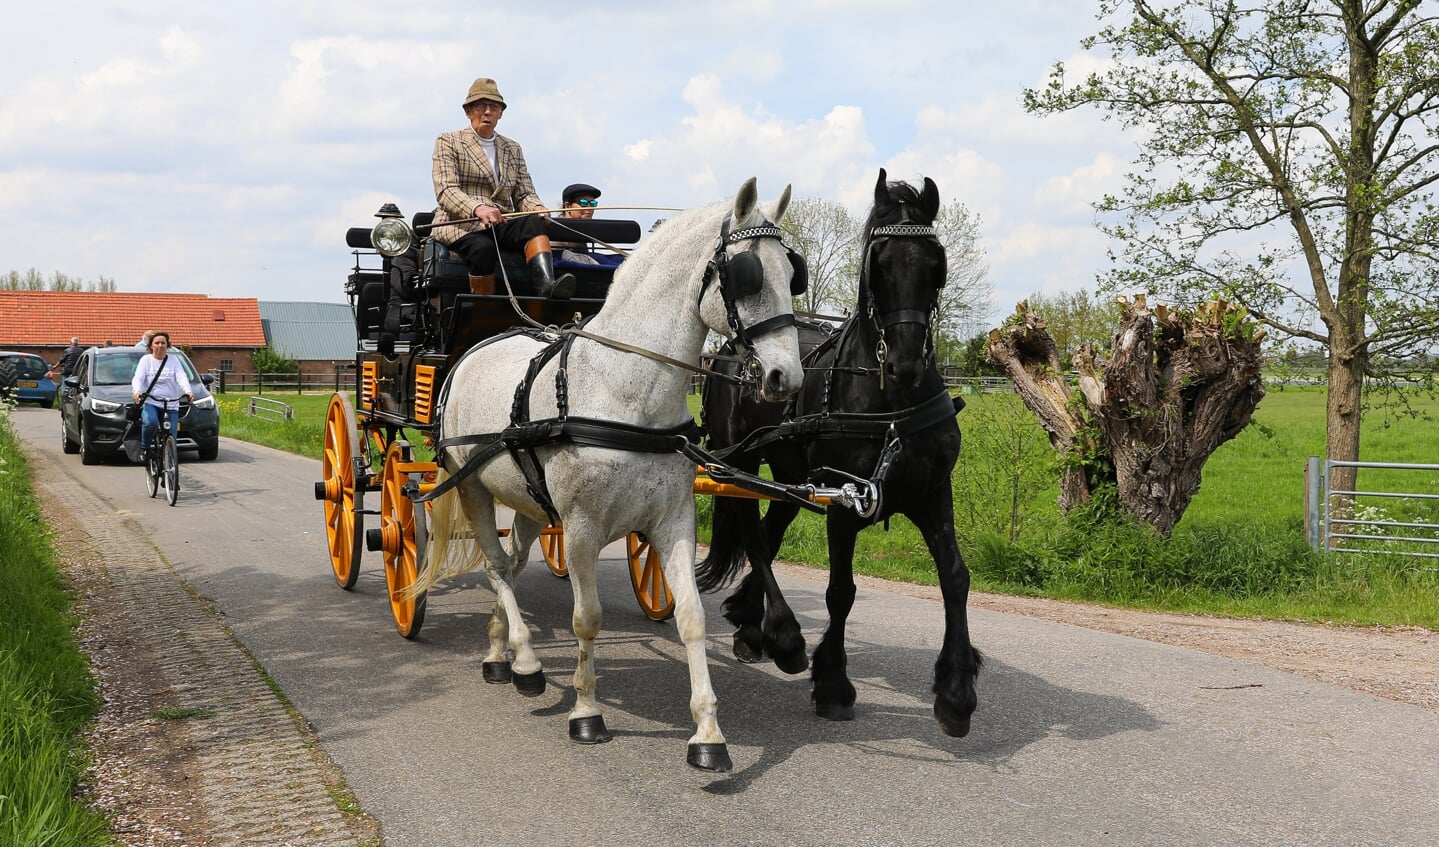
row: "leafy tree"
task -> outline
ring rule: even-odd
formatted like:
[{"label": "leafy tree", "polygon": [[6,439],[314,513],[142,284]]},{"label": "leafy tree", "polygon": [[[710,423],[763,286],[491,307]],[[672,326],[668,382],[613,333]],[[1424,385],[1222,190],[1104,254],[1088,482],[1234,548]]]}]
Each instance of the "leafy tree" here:
[{"label": "leafy tree", "polygon": [[962,342],[956,342],[951,345],[952,349],[941,348],[941,353],[948,353],[947,357],[942,355],[940,360],[948,362],[958,368],[961,377],[999,376],[1003,374],[988,361],[987,354],[988,339],[987,334],[978,334]]},{"label": "leafy tree", "polygon": [[[1439,217],[1434,192],[1439,176],[1439,21],[1434,4],[1415,0],[1275,0],[1243,6],[1231,0],[1101,0],[1099,16],[1106,25],[1082,46],[1110,54],[1102,70],[1075,81],[1056,63],[1045,88],[1025,92],[1026,109],[1043,115],[1094,105],[1141,134],[1138,164],[1121,195],[1104,197],[1095,208],[1119,221],[1102,227],[1123,245],[1105,285],[1112,290],[1151,290],[1189,304],[1216,294],[1245,307],[1254,318],[1289,336],[1327,347],[1327,452],[1332,460],[1358,460],[1364,377],[1379,356],[1401,359],[1432,344],[1439,329]],[[1339,489],[1353,489],[1354,469],[1344,469],[1334,481]]]},{"label": "leafy tree", "polygon": [[851,309],[856,298],[857,276],[857,257],[860,223],[843,205],[829,200],[803,198],[792,201],[780,225],[787,233],[791,247],[805,257],[809,274],[809,288],[801,298],[800,310],[815,313],[844,314]]},{"label": "leafy tree", "polygon": [[299,363],[295,360],[286,357],[280,352],[268,347],[263,347],[255,350],[250,354],[256,373],[267,374],[293,374],[299,372]]},{"label": "leafy tree", "polygon": [[1120,308],[1115,301],[1081,288],[1077,291],[1054,294],[1034,293],[1027,300],[1029,310],[1042,318],[1058,349],[1061,364],[1066,370],[1073,369],[1073,356],[1081,345],[1089,344],[1104,348],[1110,345],[1119,327]]},{"label": "leafy tree", "polygon": [[937,342],[942,348],[946,344],[957,347],[985,330],[992,308],[993,287],[989,277],[989,267],[984,249],[980,241],[981,219],[957,199],[941,208],[935,220],[935,230],[946,251],[948,277],[940,297],[936,330]]},{"label": "leafy tree", "polygon": [[23,274],[14,270],[0,276],[0,290],[57,291],[89,291],[112,292],[117,291],[115,281],[102,275],[95,280],[88,283],[77,277],[73,277],[57,271],[53,273],[47,278],[33,267]]}]

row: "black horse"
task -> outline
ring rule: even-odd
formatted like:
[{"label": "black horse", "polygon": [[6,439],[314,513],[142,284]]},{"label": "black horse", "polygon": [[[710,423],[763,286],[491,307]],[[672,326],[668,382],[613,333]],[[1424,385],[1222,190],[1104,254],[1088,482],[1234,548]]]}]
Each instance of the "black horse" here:
[{"label": "black horse", "polygon": [[[857,307],[837,331],[802,326],[806,376],[802,389],[789,404],[764,404],[715,379],[706,382],[702,408],[712,448],[738,467],[753,471],[767,461],[775,478],[784,482],[843,482],[845,477],[882,480],[879,510],[867,519],[841,507],[826,510],[830,565],[826,602],[830,623],[813,655],[812,697],[818,715],[833,720],[852,720],[856,692],[846,673],[845,624],[856,594],[852,566],[856,535],[866,527],[900,513],[918,526],[938,570],[947,627],[934,678],[935,714],[945,734],[966,736],[977,701],[974,684],[982,658],[969,639],[966,605],[970,579],[954,536],[951,474],[962,444],[955,416],[962,403],[949,397],[935,362],[932,332],[938,297],[947,275],[945,250],[931,228],[939,209],[938,188],[926,177],[922,192],[903,182],[890,183],[880,169],[872,212],[865,224]],[[788,674],[806,669],[805,639],[771,572],[772,559],[800,506],[783,500],[771,503],[762,520],[756,500],[718,497],[714,500],[713,539],[708,557],[698,567],[700,588],[710,591],[734,579],[748,558],[752,570],[724,604],[725,617],[737,627],[733,652],[742,661],[756,662],[770,656]]]}]

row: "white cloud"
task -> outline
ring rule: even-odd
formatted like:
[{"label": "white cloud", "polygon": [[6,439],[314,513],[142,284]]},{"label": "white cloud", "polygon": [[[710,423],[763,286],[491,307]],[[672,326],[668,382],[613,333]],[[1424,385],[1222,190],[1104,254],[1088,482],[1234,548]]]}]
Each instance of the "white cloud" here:
[{"label": "white cloud", "polygon": [[[122,290],[174,290],[339,301],[349,260],[344,229],[368,225],[381,202],[398,202],[406,214],[432,207],[429,158],[435,134],[461,126],[460,97],[474,76],[494,75],[511,104],[500,131],[522,142],[540,192],[550,200],[570,181],[592,182],[616,205],[691,206],[727,197],[754,175],[767,202],[791,182],[797,196],[836,199],[864,212],[880,164],[896,179],[935,178],[946,201],[958,198],[981,215],[994,278],[1092,278],[1093,240],[1085,204],[1124,161],[1126,138],[1090,113],[1042,119],[1024,114],[1018,96],[1060,55],[1077,74],[1093,59],[1069,54],[1092,25],[1088,11],[1043,0],[1021,0],[983,9],[935,0],[894,0],[880,24],[862,0],[742,0],[739,6],[683,8],[650,0],[626,4],[491,8],[450,0],[403,8],[369,0],[263,0],[246,8],[156,0],[141,7],[110,6],[81,15],[62,4],[21,6],[10,19],[10,49],[0,57],[0,209],[7,217],[0,244],[10,266],[115,278]],[[666,213],[635,213],[643,225]],[[47,46],[63,30],[65,50]]]}]

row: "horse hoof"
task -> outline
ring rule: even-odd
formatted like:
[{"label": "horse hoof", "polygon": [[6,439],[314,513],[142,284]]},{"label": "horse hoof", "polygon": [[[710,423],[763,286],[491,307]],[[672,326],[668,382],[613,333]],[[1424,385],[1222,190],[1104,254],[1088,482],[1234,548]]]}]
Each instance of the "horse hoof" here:
[{"label": "horse hoof", "polygon": [[576,718],[569,720],[569,735],[572,740],[582,744],[597,744],[610,741],[612,737],[608,731],[601,714],[587,717]]},{"label": "horse hoof", "polygon": [[936,721],[942,733],[949,737],[962,738],[968,735],[971,729],[971,718],[967,716],[962,717],[946,716],[936,704],[934,711]]},{"label": "horse hoof", "polygon": [[729,772],[733,766],[725,744],[693,743],[688,744],[687,763],[691,766],[701,770],[716,772]]},{"label": "horse hoof", "polygon": [[799,653],[786,656],[776,653],[773,658],[777,667],[786,674],[798,674],[808,669],[808,658],[802,649]]},{"label": "horse hoof", "polygon": [[532,674],[513,673],[513,682],[516,689],[521,695],[528,697],[540,696],[545,691],[546,685],[545,679],[542,671],[538,671]]},{"label": "horse hoof", "polygon": [[820,717],[834,722],[854,720],[853,704],[816,703],[815,712]]},{"label": "horse hoof", "polygon": [[482,677],[485,682],[491,684],[509,684],[512,680],[511,662],[482,662]]},{"label": "horse hoof", "polygon": [[733,654],[736,659],[741,662],[750,664],[762,662],[764,658],[762,651],[758,650],[740,637],[736,636],[733,642]]}]

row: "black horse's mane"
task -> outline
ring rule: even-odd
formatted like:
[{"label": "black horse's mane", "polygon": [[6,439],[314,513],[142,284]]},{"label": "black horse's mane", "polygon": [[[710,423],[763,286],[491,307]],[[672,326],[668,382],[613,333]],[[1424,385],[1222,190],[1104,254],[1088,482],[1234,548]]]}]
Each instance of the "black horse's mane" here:
[{"label": "black horse's mane", "polygon": [[[888,181],[886,185],[889,195],[890,202],[882,205],[876,203],[871,209],[862,231],[866,233],[866,241],[875,227],[897,223],[901,220],[906,207],[918,212],[920,195],[920,191],[906,181]],[[932,221],[915,219],[912,223],[923,225],[931,225]]]}]

